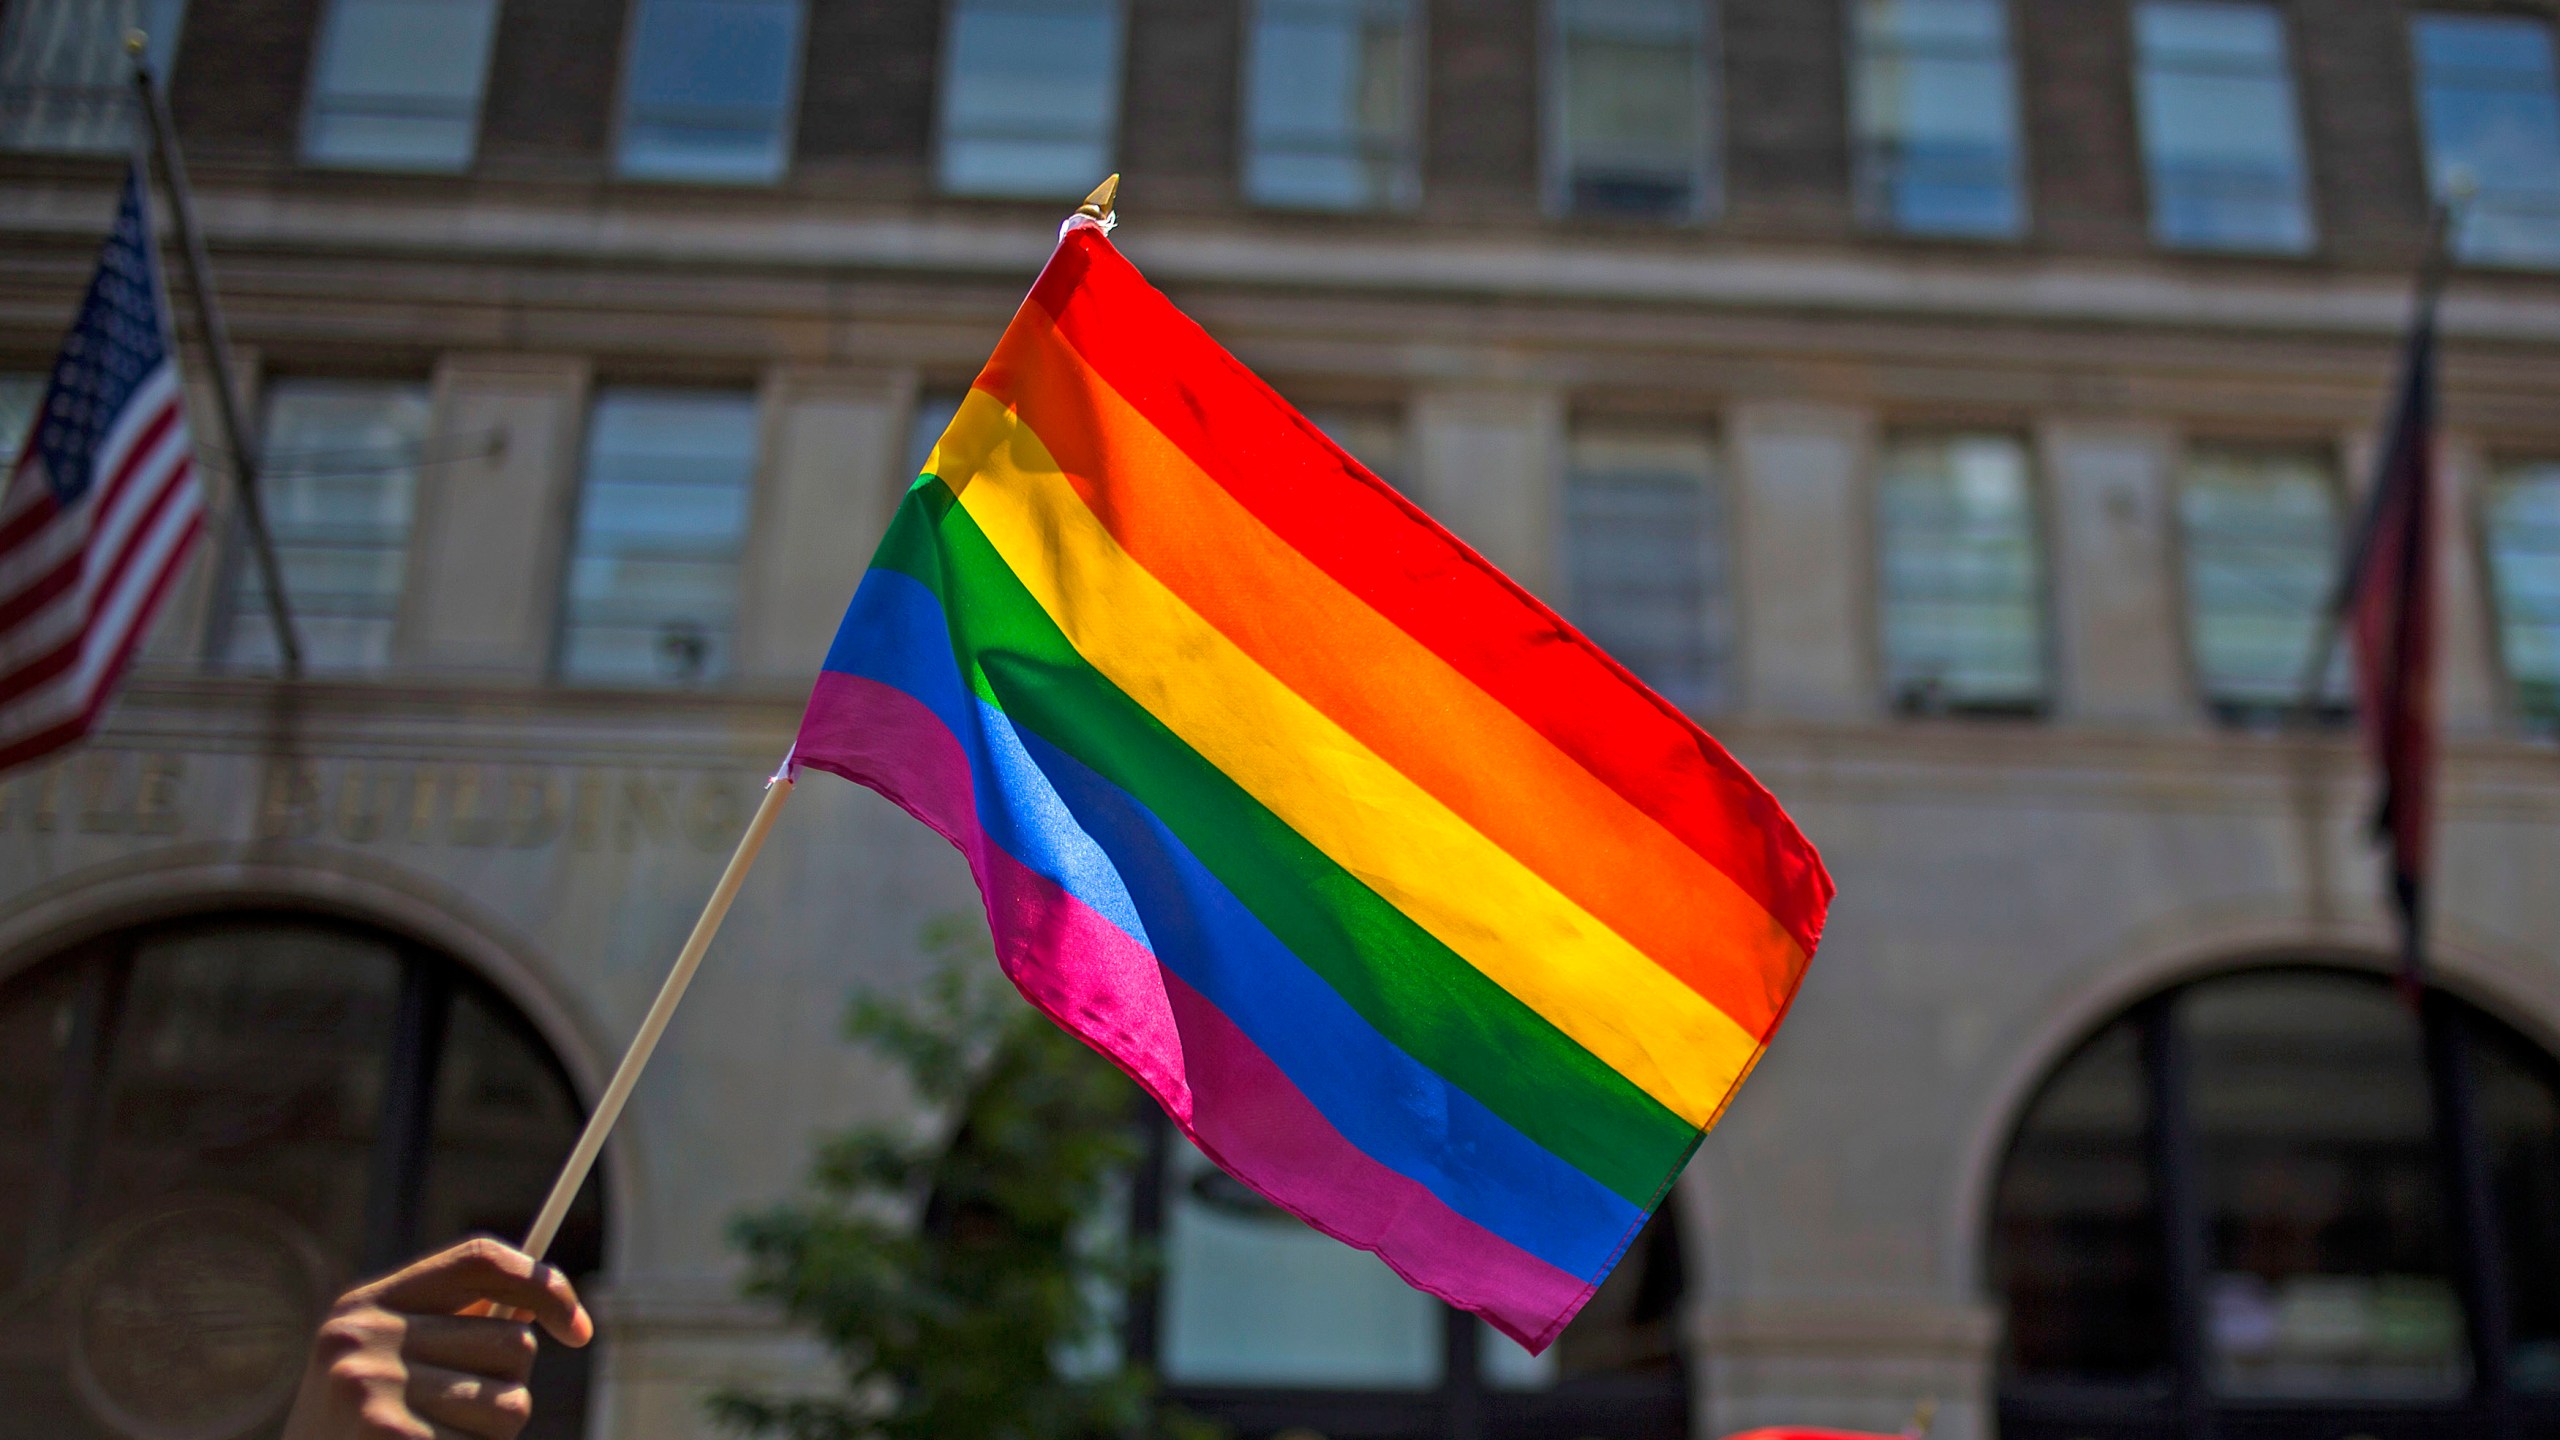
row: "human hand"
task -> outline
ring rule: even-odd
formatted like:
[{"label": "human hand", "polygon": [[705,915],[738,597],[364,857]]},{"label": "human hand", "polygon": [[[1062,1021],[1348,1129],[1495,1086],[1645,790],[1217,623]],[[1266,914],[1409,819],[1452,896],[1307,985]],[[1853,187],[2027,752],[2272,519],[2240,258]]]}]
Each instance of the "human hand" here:
[{"label": "human hand", "polygon": [[467,1240],[340,1296],[319,1328],[282,1440],[512,1440],[530,1419],[532,1398],[526,1385],[538,1344],[527,1319],[457,1313],[474,1306],[503,1306],[515,1317],[529,1317],[565,1345],[584,1346],[593,1336],[593,1325],[564,1274],[495,1239]]}]

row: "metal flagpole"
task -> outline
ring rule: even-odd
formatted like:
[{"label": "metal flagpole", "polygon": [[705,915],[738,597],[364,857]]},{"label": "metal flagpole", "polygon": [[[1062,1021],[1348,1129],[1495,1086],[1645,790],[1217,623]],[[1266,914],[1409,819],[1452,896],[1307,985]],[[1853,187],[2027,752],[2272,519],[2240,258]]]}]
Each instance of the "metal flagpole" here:
[{"label": "metal flagpole", "polygon": [[288,608],[281,571],[264,511],[255,441],[243,422],[231,366],[229,338],[210,283],[209,258],[192,210],[191,195],[165,94],[154,77],[146,53],[146,36],[133,29],[124,38],[132,64],[132,78],[146,116],[186,267],[200,334],[211,369],[218,417],[232,460],[239,510],[249,534],[286,676],[299,679],[303,668],[302,650]]}]

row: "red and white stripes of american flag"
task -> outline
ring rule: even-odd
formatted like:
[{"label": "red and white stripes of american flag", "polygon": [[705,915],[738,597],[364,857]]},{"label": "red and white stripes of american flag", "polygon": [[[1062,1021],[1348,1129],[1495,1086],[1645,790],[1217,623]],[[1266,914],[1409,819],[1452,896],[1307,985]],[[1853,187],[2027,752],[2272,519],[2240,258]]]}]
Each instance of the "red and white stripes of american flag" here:
[{"label": "red and white stripes of american flag", "polygon": [[137,175],[129,175],[118,219],[19,457],[0,492],[0,771],[34,759],[79,739],[93,727],[201,530],[204,508]]}]

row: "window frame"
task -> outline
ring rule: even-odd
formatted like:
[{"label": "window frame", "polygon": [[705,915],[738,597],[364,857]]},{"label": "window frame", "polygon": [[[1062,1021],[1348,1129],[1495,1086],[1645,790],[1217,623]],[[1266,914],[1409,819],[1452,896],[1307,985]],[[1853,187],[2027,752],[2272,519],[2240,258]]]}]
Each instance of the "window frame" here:
[{"label": "window frame", "polygon": [[[545,679],[553,685],[595,692],[631,692],[651,694],[715,693],[735,687],[746,676],[737,656],[746,618],[746,577],[760,530],[772,450],[773,399],[767,387],[639,380],[590,383],[582,397],[575,470],[569,483],[559,546]],[[753,441],[742,486],[745,500],[735,558],[736,588],[731,598],[731,629],[727,639],[728,665],[692,680],[635,684],[614,678],[573,675],[567,664],[574,627],[571,592],[580,555],[580,531],[589,506],[589,485],[597,413],[603,400],[618,393],[663,396],[723,396],[747,399],[752,415]]]},{"label": "window frame", "polygon": [[506,0],[473,0],[486,5],[490,15],[478,62],[478,73],[468,109],[468,136],[464,153],[457,163],[428,165],[391,163],[378,159],[330,159],[313,154],[313,138],[322,115],[324,68],[336,30],[347,7],[365,0],[327,0],[315,30],[296,141],[296,163],[310,168],[365,173],[429,175],[467,175],[477,166],[498,31]]},{"label": "window frame", "polygon": [[[2261,731],[2305,723],[2329,729],[2353,724],[2353,677],[2344,632],[2335,635],[2328,660],[2329,672],[2320,695],[2309,706],[2302,705],[2298,691],[2285,701],[2254,702],[2216,696],[2209,681],[2200,642],[2202,616],[2196,604],[2193,533],[2184,511],[2195,457],[2201,452],[2318,455],[2335,526],[2327,584],[2333,585],[2346,536],[2355,522],[2356,492],[2351,482],[2342,445],[2332,437],[2291,438],[2259,434],[2185,436],[2176,447],[2169,496],[2172,540],[2169,554],[2176,568],[2174,591],[2182,659],[2193,699],[2214,727],[2235,731]],[[2319,642],[2319,600],[2315,598],[2313,642]]]},{"label": "window frame", "polygon": [[[2560,19],[2547,10],[2527,12],[2510,7],[2458,6],[2434,0],[2431,4],[2409,7],[2402,30],[2411,88],[2410,98],[2425,194],[2431,207],[2444,203],[2453,175],[2439,173],[2421,29],[2431,20],[2466,21],[2503,21],[2538,25],[2553,65],[2552,99],[2560,111]],[[2560,270],[2560,175],[2555,175],[2555,190],[2548,199],[2552,237],[2545,253],[2529,256],[2486,254],[2473,251],[2465,239],[2463,217],[2458,217],[2448,247],[2455,265],[2528,273]]]},{"label": "window frame", "polygon": [[772,176],[749,179],[695,175],[635,174],[626,168],[626,152],[632,120],[634,67],[641,41],[641,17],[655,0],[625,0],[605,164],[607,176],[616,184],[747,190],[780,188],[791,182],[798,157],[800,105],[805,81],[811,0],[783,0],[793,6],[792,61],[776,108],[780,153]]},{"label": "window frame", "polygon": [[1737,485],[1726,434],[1721,424],[1704,418],[1595,412],[1570,416],[1564,431],[1552,502],[1558,607],[1577,630],[1587,629],[1575,595],[1577,583],[1573,561],[1573,496],[1579,471],[1576,442],[1586,436],[1620,436],[1696,442],[1707,460],[1699,480],[1703,521],[1697,550],[1702,605],[1697,617],[1704,692],[1692,702],[1664,696],[1684,712],[1711,715],[1729,710],[1739,702],[1745,639],[1741,607],[1737,515]]},{"label": "window frame", "polygon": [[[2506,639],[2510,606],[2498,569],[2496,511],[2500,491],[2513,484],[2521,471],[2548,470],[2551,483],[2560,487],[2560,450],[2520,449],[2488,452],[2479,468],[2477,485],[2467,487],[2468,535],[2482,599],[2499,696],[2507,722],[2517,731],[2542,739],[2560,738],[2560,675],[2553,678],[2553,698],[2546,709],[2526,705]],[[2554,619],[2555,648],[2560,648],[2560,619]],[[2551,552],[2560,561],[2560,545]]]},{"label": "window frame", "polygon": [[[2146,208],[2146,230],[2154,245],[2173,252],[2272,258],[2313,258],[2324,252],[2316,158],[2313,152],[2293,15],[2281,0],[2134,0],[2126,12],[2137,147],[2141,154],[2141,178]],[[2293,247],[2174,238],[2164,232],[2148,105],[2144,99],[2146,64],[2140,36],[2140,12],[2154,4],[2215,4],[2264,10],[2273,20],[2281,53],[2278,72],[2283,83],[2295,162],[2296,200],[2303,228],[2303,243]]]},{"label": "window frame", "polygon": [[[2061,662],[2052,526],[2054,505],[2036,437],[2027,426],[2000,424],[1895,423],[1882,427],[1875,436],[1866,467],[1867,536],[1871,553],[1873,649],[1885,707],[1895,716],[1908,719],[2041,720],[2052,717],[2058,704]],[[2027,509],[2025,536],[2035,570],[2026,598],[2032,609],[2036,633],[2037,695],[2025,700],[1968,700],[1956,696],[1928,706],[1910,704],[1895,686],[1888,614],[1894,599],[1887,576],[1888,536],[1883,512],[1888,454],[1897,443],[1917,441],[1948,443],[1968,439],[2001,439],[2016,445],[2024,472],[2023,498]]]},{"label": "window frame", "polygon": [[[1989,1304],[2003,1299],[2000,1191],[2023,1132],[2052,1083],[2120,1023],[2135,1027],[2147,1110],[2143,1157],[2167,1296],[2166,1375],[2111,1381],[2040,1379],[2014,1374],[2005,1344],[1994,1358],[1991,1390],[2000,1434],[2011,1440],[2069,1440],[2098,1428],[2160,1440],[2208,1435],[2240,1418],[2256,1440],[2327,1440],[2362,1423],[2388,1434],[2514,1434],[2500,1426],[2523,1412],[2539,1426],[2560,1425],[2560,1394],[2520,1394],[2507,1382],[2513,1337],[2505,1221],[2487,1168],[2473,1073],[2477,1052],[2503,1037],[2528,1046],[2548,1082],[2560,1092],[2560,1060],[2545,1042],[2431,980],[2425,985],[2419,1023],[2438,1187],[2448,1232],[2449,1270],[2462,1308],[2464,1343],[2475,1380],[2466,1395],[2450,1398],[2245,1397],[2217,1394],[2210,1383],[2205,1288],[2211,1218],[2200,1183],[2202,1167],[2190,1091],[2192,1068],[2173,1008],[2187,994],[2220,981],[2291,974],[2377,988],[2393,985],[2392,973],[2374,958],[2314,952],[2250,957],[2178,980],[2099,1016],[2047,1062],[2010,1114],[1976,1220],[1982,1238],[1976,1281]],[[2468,1425],[2459,1431],[2433,1427],[2456,1418]],[[2398,1429],[2412,1419],[2428,1429]]]},{"label": "window frame", "polygon": [[1264,7],[1275,0],[1244,0],[1240,30],[1235,143],[1237,199],[1252,211],[1294,215],[1352,217],[1412,214],[1420,209],[1424,192],[1429,115],[1430,21],[1428,0],[1396,0],[1406,8],[1408,29],[1403,98],[1404,157],[1382,203],[1341,206],[1276,201],[1253,194],[1251,175],[1257,145],[1252,123],[1254,61]]},{"label": "window frame", "polygon": [[[1671,1369],[1663,1373],[1601,1374],[1563,1378],[1544,1388],[1513,1388],[1494,1382],[1485,1372],[1481,1347],[1495,1331],[1468,1312],[1438,1301],[1442,1369],[1437,1384],[1406,1390],[1165,1382],[1166,1397],[1247,1434],[1304,1429],[1343,1437],[1443,1436],[1450,1440],[1494,1440],[1498,1437],[1567,1434],[1594,1440],[1645,1440],[1687,1432],[1696,1383],[1675,1337]],[[1167,1230],[1166,1177],[1176,1140],[1173,1126],[1154,1105],[1139,1101],[1144,1148],[1130,1188],[1128,1223],[1131,1236],[1149,1244]],[[1162,1343],[1162,1276],[1142,1272],[1128,1289],[1119,1337],[1124,1357],[1155,1370]],[[1675,1192],[1667,1195],[1630,1248],[1623,1264],[1677,1263],[1684,1296],[1698,1267],[1683,1249],[1704,1239],[1686,1233]],[[1667,1243],[1655,1232],[1666,1225]]]},{"label": "window frame", "polygon": [[[74,91],[115,110],[126,133],[105,143],[32,143],[7,138],[12,121],[0,111],[0,154],[118,157],[131,149],[147,122],[137,113],[125,63],[120,52],[112,56],[113,77],[106,86],[45,84],[28,86],[32,90]],[[148,13],[155,3],[169,3],[175,11],[171,24],[149,29],[146,54],[160,83],[166,87],[179,60],[190,0],[134,0],[133,20],[150,28],[154,17]],[[0,15],[0,79],[6,78],[10,42],[18,38],[20,23],[34,24],[29,0],[18,0]],[[80,0],[63,0],[66,9]]]},{"label": "window frame", "polygon": [[[592,1099],[568,1069],[559,1047],[510,991],[469,962],[400,929],[328,908],[287,904],[256,904],[230,908],[197,908],[106,930],[24,957],[0,957],[0,1004],[14,1001],[44,976],[69,974],[74,986],[46,1128],[46,1193],[35,1199],[29,1234],[31,1263],[71,1264],[80,1239],[113,1230],[117,1221],[86,1221],[85,1193],[98,1183],[95,1158],[117,1084],[118,1034],[128,1019],[125,1002],[142,950],[167,936],[288,928],[351,938],[377,947],[397,967],[371,1144],[365,1161],[358,1255],[324,1257],[375,1274],[413,1256],[426,1240],[422,1205],[434,1156],[439,1074],[448,1055],[449,1022],[463,1000],[473,1000],[539,1063],[584,1124]],[[605,1269],[618,1215],[600,1170],[581,1184],[553,1258],[583,1282]],[[592,1354],[545,1345],[533,1384],[560,1409],[543,1411],[534,1428],[544,1434],[577,1433],[596,1411]],[[148,1214],[156,1203],[195,1193],[182,1186],[143,1200],[127,1214]]]},{"label": "window frame", "polygon": [[1688,205],[1679,211],[1653,216],[1579,210],[1572,204],[1574,173],[1567,151],[1568,82],[1570,37],[1562,14],[1569,0],[1541,0],[1540,30],[1541,148],[1540,179],[1542,205],[1551,218],[1588,222],[1696,227],[1706,225],[1722,214],[1725,202],[1722,61],[1722,0],[1679,0],[1698,12],[1699,31],[1691,62],[1696,79],[1700,141],[1691,172],[1692,191]]},{"label": "window frame", "polygon": [[1892,192],[1893,171],[1879,164],[1874,148],[1865,138],[1864,89],[1860,78],[1869,54],[1858,15],[1864,0],[1839,0],[1844,18],[1845,102],[1852,207],[1859,230],[1906,241],[1964,245],[2019,245],[2032,239],[2038,230],[2034,190],[2035,167],[2019,61],[2017,4],[2012,0],[1982,0],[2001,15],[2003,88],[2009,131],[2009,188],[2017,211],[2014,225],[2003,231],[1913,228],[1900,221]]},{"label": "window frame", "polygon": [[956,32],[962,13],[973,0],[945,0],[938,32],[926,178],[931,193],[937,198],[987,203],[1048,205],[1059,199],[1073,201],[1112,172],[1120,162],[1128,98],[1132,0],[1097,0],[1097,8],[1108,8],[1113,14],[1113,47],[1109,103],[1105,108],[1102,136],[1103,170],[1089,182],[1050,194],[1034,195],[953,188],[947,178],[945,157],[953,138],[951,108],[958,55]]}]

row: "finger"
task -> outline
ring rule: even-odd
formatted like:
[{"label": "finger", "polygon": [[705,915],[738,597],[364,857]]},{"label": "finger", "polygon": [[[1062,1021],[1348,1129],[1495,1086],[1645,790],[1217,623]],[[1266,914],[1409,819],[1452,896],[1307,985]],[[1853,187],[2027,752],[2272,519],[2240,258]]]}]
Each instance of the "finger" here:
[{"label": "finger", "polygon": [[531,1326],[521,1322],[455,1316],[419,1315],[410,1317],[402,1352],[405,1359],[469,1373],[509,1380],[522,1380],[530,1374],[537,1348]]},{"label": "finger", "polygon": [[480,1440],[512,1440],[530,1419],[532,1402],[529,1390],[521,1381],[421,1364],[412,1366],[406,1395],[412,1411],[422,1418]]},{"label": "finger", "polygon": [[593,1336],[593,1326],[567,1278],[557,1268],[535,1260],[503,1242],[484,1238],[466,1241],[419,1262],[377,1284],[375,1299],[388,1307],[414,1313],[453,1314],[476,1301],[489,1300],[524,1311],[562,1342],[581,1347]]}]

